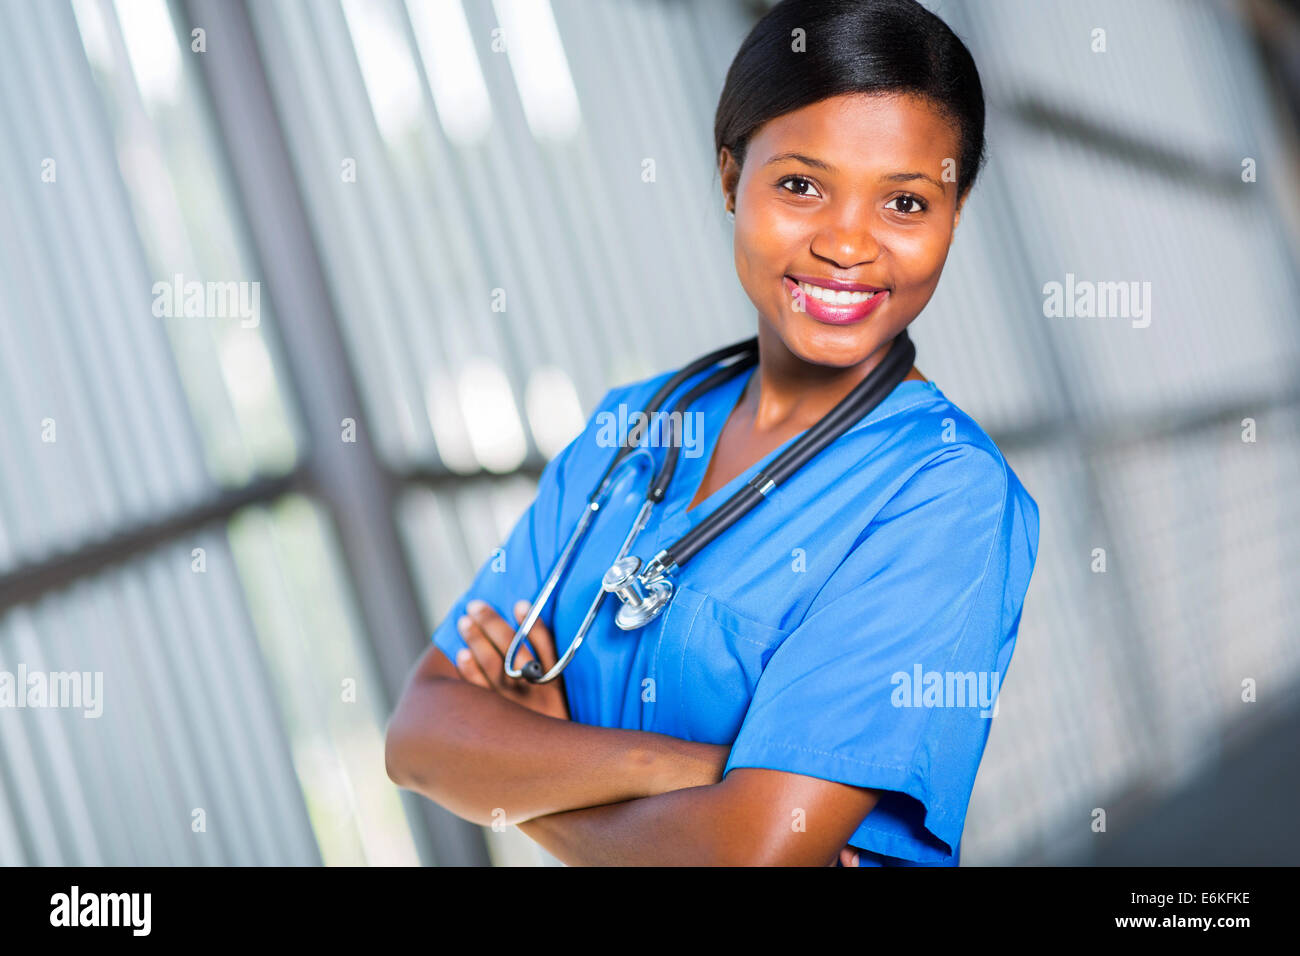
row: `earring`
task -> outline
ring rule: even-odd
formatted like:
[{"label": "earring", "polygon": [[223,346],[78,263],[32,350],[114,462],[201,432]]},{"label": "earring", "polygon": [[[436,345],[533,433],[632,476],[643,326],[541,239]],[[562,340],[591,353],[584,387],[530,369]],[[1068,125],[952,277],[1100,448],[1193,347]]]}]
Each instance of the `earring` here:
[{"label": "earring", "polygon": [[730,209],[726,209],[726,215],[729,220],[734,221],[735,217],[735,212]]}]

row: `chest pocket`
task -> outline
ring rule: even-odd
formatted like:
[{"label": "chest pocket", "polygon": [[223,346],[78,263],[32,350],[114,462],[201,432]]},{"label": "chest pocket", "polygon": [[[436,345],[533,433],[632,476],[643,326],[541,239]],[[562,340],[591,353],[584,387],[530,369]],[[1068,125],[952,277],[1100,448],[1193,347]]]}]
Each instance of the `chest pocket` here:
[{"label": "chest pocket", "polygon": [[657,663],[659,724],[663,732],[700,742],[727,744],[734,742],[764,667],[787,633],[744,616],[711,596],[686,586],[677,587],[662,634]]}]

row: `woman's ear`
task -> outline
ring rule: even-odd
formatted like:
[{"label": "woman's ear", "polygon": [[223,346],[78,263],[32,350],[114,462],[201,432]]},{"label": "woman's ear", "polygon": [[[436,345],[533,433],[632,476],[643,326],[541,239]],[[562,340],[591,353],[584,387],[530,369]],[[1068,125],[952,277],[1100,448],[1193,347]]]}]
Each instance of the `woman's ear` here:
[{"label": "woman's ear", "polygon": [[734,212],[736,204],[736,193],[740,176],[740,167],[730,149],[724,146],[719,153],[719,170],[725,210]]},{"label": "woman's ear", "polygon": [[959,224],[962,211],[965,203],[970,193],[970,186],[958,199],[954,213],[953,226],[954,232]]}]

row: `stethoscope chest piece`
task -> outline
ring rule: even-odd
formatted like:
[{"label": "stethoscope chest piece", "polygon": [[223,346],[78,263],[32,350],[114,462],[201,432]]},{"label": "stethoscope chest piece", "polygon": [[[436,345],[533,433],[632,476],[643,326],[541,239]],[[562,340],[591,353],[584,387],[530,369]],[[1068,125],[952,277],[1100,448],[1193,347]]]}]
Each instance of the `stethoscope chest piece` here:
[{"label": "stethoscope chest piece", "polygon": [[609,568],[602,579],[602,589],[619,597],[621,603],[615,618],[616,625],[623,631],[636,630],[655,618],[665,608],[672,598],[673,586],[666,578],[661,577],[646,583],[638,575],[641,565],[640,557],[629,555],[620,559]]}]

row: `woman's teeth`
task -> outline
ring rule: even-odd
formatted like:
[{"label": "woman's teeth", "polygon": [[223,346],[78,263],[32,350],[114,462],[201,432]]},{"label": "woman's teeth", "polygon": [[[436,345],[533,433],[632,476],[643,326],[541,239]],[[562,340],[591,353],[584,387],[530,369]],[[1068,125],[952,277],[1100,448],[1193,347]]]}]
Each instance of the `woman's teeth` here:
[{"label": "woman's teeth", "polygon": [[858,304],[866,301],[879,293],[875,292],[839,291],[824,288],[806,283],[800,281],[799,286],[806,295],[814,297],[829,304],[838,305],[847,305]]}]

